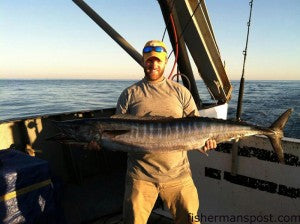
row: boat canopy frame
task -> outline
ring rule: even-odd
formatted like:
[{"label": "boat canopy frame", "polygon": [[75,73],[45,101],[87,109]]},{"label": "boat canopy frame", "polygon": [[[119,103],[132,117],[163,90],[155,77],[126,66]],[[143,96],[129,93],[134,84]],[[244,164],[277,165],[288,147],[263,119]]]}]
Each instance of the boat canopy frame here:
[{"label": "boat canopy frame", "polygon": [[[200,76],[203,80],[212,98],[219,104],[227,103],[231,98],[232,86],[228,78],[222,62],[220,54],[212,28],[209,18],[204,0],[197,1],[193,0],[174,1],[170,0],[158,0],[165,21],[169,36],[174,52],[177,44],[179,53],[177,62],[180,72],[187,76],[189,80],[182,79],[184,86],[189,88],[198,108],[202,108],[202,104],[197,87],[190,62],[187,49],[188,49],[196,65]],[[87,4],[82,0],[72,0],[80,8],[117,43],[143,68],[142,55],[131,45]],[[170,14],[173,16],[177,35],[180,39],[176,42],[174,38],[174,32],[169,21]]]}]

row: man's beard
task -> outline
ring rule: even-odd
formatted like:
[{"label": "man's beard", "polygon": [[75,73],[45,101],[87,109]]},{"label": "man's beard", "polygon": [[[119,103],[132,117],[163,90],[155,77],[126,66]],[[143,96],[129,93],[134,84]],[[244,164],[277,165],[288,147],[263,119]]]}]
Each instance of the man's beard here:
[{"label": "man's beard", "polygon": [[159,74],[152,75],[150,74],[154,71],[150,72],[147,72],[147,69],[144,68],[144,70],[145,76],[148,80],[153,81],[160,79],[163,75],[164,73],[164,69],[162,69],[162,70],[157,73]]}]

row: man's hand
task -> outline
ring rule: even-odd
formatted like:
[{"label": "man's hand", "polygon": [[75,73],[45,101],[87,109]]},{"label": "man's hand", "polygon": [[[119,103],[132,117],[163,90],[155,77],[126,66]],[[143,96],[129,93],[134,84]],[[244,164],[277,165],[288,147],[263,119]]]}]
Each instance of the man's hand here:
[{"label": "man's hand", "polygon": [[204,151],[209,151],[207,150],[215,149],[217,146],[216,141],[214,139],[210,139],[208,140],[207,140],[204,147],[203,148]]},{"label": "man's hand", "polygon": [[89,150],[92,150],[99,151],[101,148],[97,142],[95,141],[92,141],[89,143],[88,144],[86,148]]},{"label": "man's hand", "polygon": [[207,140],[204,147],[203,147],[201,151],[206,154],[207,154],[206,152],[212,149],[215,149],[217,146],[216,141],[214,139],[210,139],[208,140]]}]

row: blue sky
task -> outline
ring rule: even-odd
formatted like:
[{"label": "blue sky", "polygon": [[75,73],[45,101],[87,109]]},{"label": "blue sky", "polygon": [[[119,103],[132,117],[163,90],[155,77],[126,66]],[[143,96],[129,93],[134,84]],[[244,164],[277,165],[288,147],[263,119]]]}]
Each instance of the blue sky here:
[{"label": "blue sky", "polygon": [[[70,0],[29,0],[25,1],[11,0],[1,1],[0,8],[0,78],[50,78],[125,79],[140,79],[143,75],[143,69]],[[254,0],[253,13],[248,50],[248,55],[245,75],[247,79],[273,79],[300,80],[300,33],[299,29],[300,19],[300,0]],[[158,2],[154,0],[97,0],[85,0],[94,9],[140,52],[145,42],[150,39],[161,39],[165,27]],[[243,57],[242,52],[245,46],[246,33],[249,10],[249,0],[205,0],[222,58],[226,63],[226,70],[230,79],[239,79],[241,74]],[[167,68],[167,74],[172,66],[173,55]],[[171,48],[167,35],[166,40],[167,47]],[[199,77],[197,70],[194,66],[195,77]]]}]

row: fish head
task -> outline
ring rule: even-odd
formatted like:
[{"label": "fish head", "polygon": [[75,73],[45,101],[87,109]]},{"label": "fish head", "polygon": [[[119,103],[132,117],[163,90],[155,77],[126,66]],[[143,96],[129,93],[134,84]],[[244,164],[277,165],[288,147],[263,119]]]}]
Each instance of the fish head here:
[{"label": "fish head", "polygon": [[54,125],[69,138],[79,142],[84,142],[99,141],[101,137],[99,130],[96,125],[95,122],[84,120],[71,120],[69,121],[60,121],[54,122]]}]

